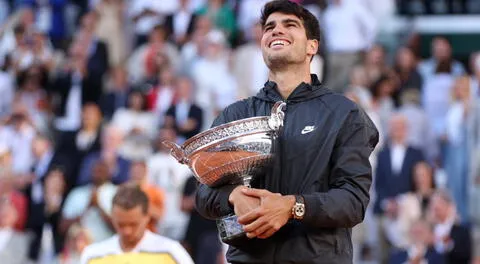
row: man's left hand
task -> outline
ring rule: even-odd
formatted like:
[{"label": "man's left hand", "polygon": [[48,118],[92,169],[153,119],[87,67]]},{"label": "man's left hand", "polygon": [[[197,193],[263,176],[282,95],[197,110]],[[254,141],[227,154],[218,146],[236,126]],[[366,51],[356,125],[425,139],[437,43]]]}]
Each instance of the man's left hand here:
[{"label": "man's left hand", "polygon": [[292,195],[283,196],[278,193],[273,193],[266,190],[263,190],[251,188],[245,188],[242,192],[246,195],[259,198],[260,200],[260,206],[256,209],[238,218],[240,224],[244,225],[244,230],[247,234],[247,237],[252,238],[256,237],[258,238],[265,239],[271,236],[287,223],[287,222],[291,217],[292,208],[295,203],[295,197]]}]

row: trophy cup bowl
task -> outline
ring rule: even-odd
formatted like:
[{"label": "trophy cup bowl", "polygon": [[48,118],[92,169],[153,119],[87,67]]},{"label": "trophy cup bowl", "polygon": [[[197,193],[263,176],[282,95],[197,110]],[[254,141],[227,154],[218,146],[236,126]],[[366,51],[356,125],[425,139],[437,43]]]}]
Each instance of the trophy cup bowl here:
[{"label": "trophy cup bowl", "polygon": [[[250,188],[250,183],[253,178],[262,175],[271,167],[275,150],[276,140],[279,131],[283,125],[284,114],[283,109],[285,102],[277,102],[273,107],[270,116],[261,116],[242,119],[217,126],[196,135],[188,140],[181,147],[173,142],[166,141],[162,142],[171,150],[171,155],[181,163],[188,165],[198,181],[213,188],[229,184],[242,184]],[[235,215],[230,215],[217,220],[217,225],[221,238],[225,243],[245,234]]]}]

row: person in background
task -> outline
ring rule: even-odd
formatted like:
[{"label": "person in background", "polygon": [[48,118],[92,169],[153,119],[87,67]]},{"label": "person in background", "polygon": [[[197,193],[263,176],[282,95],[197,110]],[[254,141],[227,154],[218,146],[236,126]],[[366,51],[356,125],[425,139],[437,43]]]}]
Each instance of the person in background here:
[{"label": "person in background", "polygon": [[198,10],[197,10],[196,14],[200,16],[207,16],[215,27],[223,32],[227,38],[232,44],[236,36],[236,20],[235,15],[229,4],[226,0],[207,0],[205,5]]},{"label": "person in background", "polygon": [[112,229],[110,215],[111,215],[112,201],[114,195],[118,188],[111,183],[111,174],[107,163],[102,160],[98,160],[94,164],[93,168],[91,172],[92,176],[92,183],[82,186],[74,188],[68,195],[65,201],[62,211],[62,220],[60,224],[60,228],[64,234],[74,223],[79,223],[91,233],[93,241],[96,242],[106,239],[113,234]]},{"label": "person in background", "polygon": [[73,224],[69,229],[66,236],[66,240],[65,247],[62,252],[58,258],[58,264],[77,264],[80,262],[80,258],[83,251],[86,247],[92,243],[92,238],[88,230],[82,227],[78,224]]},{"label": "person in background", "polygon": [[403,46],[397,50],[394,69],[397,74],[399,78],[400,83],[393,96],[395,103],[397,107],[401,105],[401,101],[402,93],[408,89],[422,90],[423,84],[423,80],[420,74],[417,69],[417,62],[414,54],[412,50],[407,46]]},{"label": "person in background", "polygon": [[176,95],[176,104],[169,108],[166,113],[165,122],[164,126],[174,128],[181,141],[187,140],[200,132],[203,124],[203,110],[193,102],[193,95],[194,89],[192,80],[187,77],[179,77],[176,81],[175,85]]},{"label": "person in background", "polygon": [[101,160],[107,164],[111,176],[111,181],[115,184],[120,184],[126,182],[128,179],[128,174],[130,163],[130,161],[124,158],[121,152],[121,146],[124,140],[124,134],[122,130],[112,124],[108,124],[102,131],[101,138],[101,148],[99,151],[91,153],[84,158],[80,167],[79,174],[76,185],[82,185],[90,183],[92,181],[91,174],[92,168],[97,161]]},{"label": "person in background", "polygon": [[437,71],[436,69],[439,67],[439,63],[444,62],[448,62],[451,68],[451,72],[454,77],[458,77],[465,74],[464,66],[453,58],[451,45],[448,39],[441,36],[437,36],[432,40],[431,51],[431,55],[433,56],[426,60],[419,63],[417,67],[420,74],[421,74],[424,81],[429,78],[433,76]]},{"label": "person in background", "polygon": [[448,263],[469,263],[472,258],[472,243],[470,230],[466,225],[462,225],[459,221],[454,201],[449,193],[443,190],[439,190],[432,195],[429,207],[429,219],[434,225],[434,246],[436,251],[441,254],[444,254]]},{"label": "person in background", "polygon": [[107,263],[160,263],[183,264],[193,264],[193,261],[183,247],[178,242],[151,232],[146,228],[150,219],[149,214],[149,202],[147,194],[143,192],[138,185],[128,185],[121,186],[113,199],[112,218],[112,222],[117,234],[110,238],[104,241],[90,245],[82,252],[80,264],[88,264],[95,263],[95,260],[101,259]]},{"label": "person in background", "polygon": [[182,211],[190,215],[190,217],[184,239],[182,239],[184,245],[189,252],[196,264],[205,264],[218,263],[218,259],[222,257],[222,247],[219,239],[218,238],[218,233],[215,221],[204,218],[199,214],[195,208],[195,193],[198,182],[194,176],[190,176],[187,181],[183,190],[183,195],[181,203],[181,207]]},{"label": "person in background", "polygon": [[165,21],[165,25],[168,37],[172,41],[179,47],[181,47],[190,40],[191,36],[193,32],[195,23],[197,16],[195,13],[190,10],[190,0],[179,0],[179,9],[175,12],[166,16]]},{"label": "person in background", "polygon": [[99,104],[105,119],[110,120],[117,109],[123,108],[127,107],[128,99],[128,95],[131,89],[128,79],[128,74],[125,68],[120,66],[113,69],[111,73],[111,78],[110,87],[109,91],[101,96]]},{"label": "person in background", "polygon": [[17,213],[14,206],[10,202],[8,199],[1,198],[0,201],[0,259],[2,263],[15,264],[23,264],[28,263],[28,245],[29,239],[26,235],[15,230],[14,226],[17,220]]},{"label": "person in background", "polygon": [[130,180],[139,186],[147,195],[149,199],[149,210],[150,220],[147,227],[149,231],[156,233],[158,224],[162,219],[165,213],[165,193],[159,188],[149,183],[148,184],[148,179],[147,164],[143,161],[136,161],[132,163],[130,170]]}]

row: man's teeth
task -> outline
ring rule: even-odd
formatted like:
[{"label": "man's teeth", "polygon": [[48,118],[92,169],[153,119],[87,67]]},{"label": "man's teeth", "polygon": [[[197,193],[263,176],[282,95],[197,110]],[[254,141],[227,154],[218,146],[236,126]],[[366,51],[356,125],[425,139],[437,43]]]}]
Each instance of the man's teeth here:
[{"label": "man's teeth", "polygon": [[270,46],[282,45],[283,46],[288,45],[288,42],[281,40],[275,40],[277,41],[273,41]]}]

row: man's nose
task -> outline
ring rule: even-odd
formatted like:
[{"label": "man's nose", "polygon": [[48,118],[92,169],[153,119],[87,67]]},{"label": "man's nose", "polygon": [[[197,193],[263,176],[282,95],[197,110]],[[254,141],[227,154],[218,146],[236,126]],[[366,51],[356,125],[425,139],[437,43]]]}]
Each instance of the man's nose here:
[{"label": "man's nose", "polygon": [[273,36],[279,35],[283,35],[284,33],[284,29],[281,25],[277,25],[273,28],[272,33]]}]

